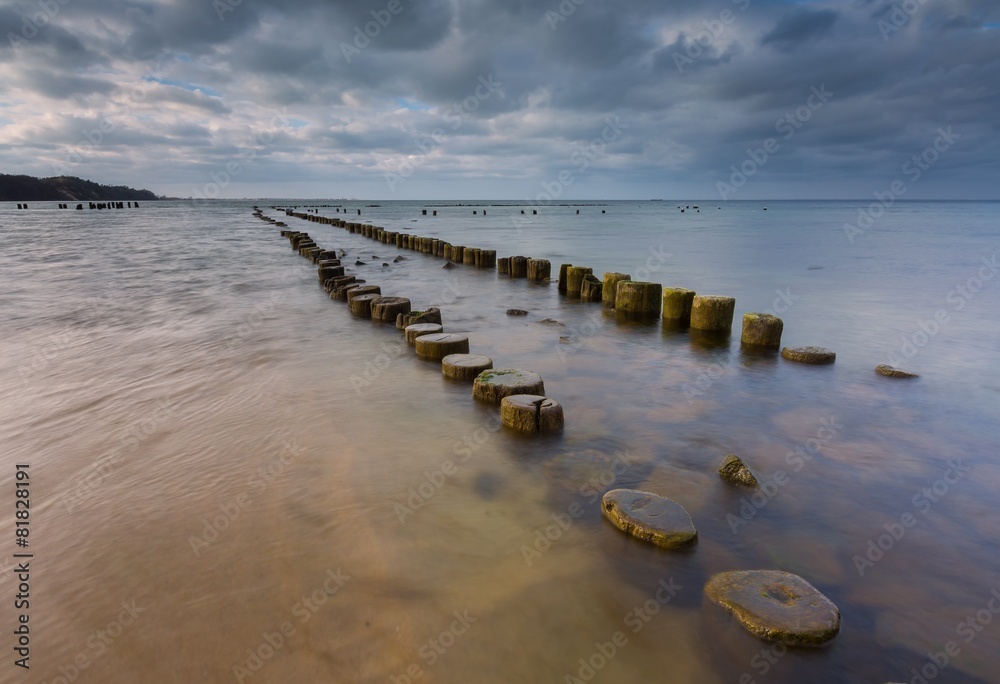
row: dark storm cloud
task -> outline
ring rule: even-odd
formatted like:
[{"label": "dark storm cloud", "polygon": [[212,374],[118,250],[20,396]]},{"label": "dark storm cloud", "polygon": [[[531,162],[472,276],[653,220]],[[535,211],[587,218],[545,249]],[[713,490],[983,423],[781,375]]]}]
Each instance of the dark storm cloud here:
[{"label": "dark storm cloud", "polygon": [[839,13],[831,10],[810,11],[806,10],[797,10],[783,17],[773,29],[761,38],[761,45],[774,44],[777,48],[786,51],[791,51],[801,45],[814,42],[828,35],[839,17]]},{"label": "dark storm cloud", "polygon": [[[899,163],[932,143],[938,127],[954,126],[960,137],[922,184],[930,195],[971,179],[982,194],[997,194],[1000,60],[1000,6],[991,0],[939,0],[904,4],[886,0],[839,2],[776,0],[661,1],[561,0],[70,0],[33,29],[25,29],[38,2],[0,7],[0,36],[32,34],[30,39],[0,42],[0,89],[4,102],[0,141],[7,163],[38,174],[72,156],[76,173],[107,182],[139,182],[170,193],[189,194],[235,158],[255,182],[360,182],[358,193],[392,197],[383,177],[407,162],[416,169],[396,193],[440,184],[440,196],[458,195],[485,178],[498,195],[524,196],[589,152],[574,191],[649,196],[655,188],[711,197],[719,180],[769,137],[781,145],[741,193],[820,195],[835,184],[862,196],[898,172]],[[623,124],[610,140],[599,140],[611,120]],[[105,131],[92,151],[84,144],[103,123]]]}]

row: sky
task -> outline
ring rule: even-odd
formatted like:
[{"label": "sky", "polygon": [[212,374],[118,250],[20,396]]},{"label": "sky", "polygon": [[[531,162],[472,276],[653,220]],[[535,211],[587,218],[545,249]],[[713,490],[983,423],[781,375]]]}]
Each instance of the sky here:
[{"label": "sky", "polygon": [[1000,2],[993,0],[853,0],[834,2],[766,0],[213,0],[0,0],[0,172],[43,176],[74,175],[103,183],[145,188],[167,196],[401,199],[869,199],[1000,199]]}]

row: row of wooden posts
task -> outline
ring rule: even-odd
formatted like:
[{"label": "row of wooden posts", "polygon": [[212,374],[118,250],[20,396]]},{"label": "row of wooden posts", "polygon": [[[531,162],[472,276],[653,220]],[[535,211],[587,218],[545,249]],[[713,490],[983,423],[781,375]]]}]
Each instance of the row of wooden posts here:
[{"label": "row of wooden posts", "polygon": [[[537,434],[560,432],[564,426],[563,408],[560,404],[544,395],[544,384],[539,374],[518,369],[493,370],[493,360],[486,356],[471,354],[468,335],[444,333],[440,309],[413,311],[409,298],[384,296],[379,286],[366,284],[355,276],[346,274],[340,258],[347,253],[321,249],[305,231],[281,230],[282,236],[287,237],[294,249],[317,265],[319,280],[332,299],[346,301],[353,316],[379,322],[391,323],[404,332],[406,340],[421,358],[441,362],[442,372],[448,378],[473,382],[473,398],[500,406],[501,423],[515,430]],[[263,215],[256,207],[255,216],[284,229],[287,225]],[[310,214],[290,214],[308,220]],[[382,236],[387,244],[390,238]]]},{"label": "row of wooden posts", "polygon": [[292,211],[286,211],[286,215],[313,222],[338,227],[388,245],[394,245],[399,248],[408,249],[442,258],[453,263],[491,269],[497,267],[497,251],[487,250],[459,245],[455,245],[439,239],[420,236],[403,232],[389,231],[374,225],[346,221],[342,219]]},{"label": "row of wooden posts", "polygon": [[[125,209],[126,202],[93,203],[89,202],[89,209],[93,210],[114,209]],[[27,210],[30,206],[25,203],[17,203],[17,209],[22,210]],[[128,208],[133,208],[133,203],[135,208],[139,208],[139,203],[129,201],[127,204]],[[58,203],[58,209],[68,209],[70,205],[63,203]],[[83,204],[81,203],[76,205],[76,210],[83,210]]]},{"label": "row of wooden posts", "polygon": [[[544,395],[543,381],[536,373],[514,369],[494,371],[491,358],[470,354],[466,335],[443,335],[440,314],[435,308],[425,312],[411,312],[409,299],[382,296],[378,286],[360,286],[355,276],[347,276],[339,259],[346,253],[321,249],[306,232],[282,230],[294,249],[318,265],[320,281],[331,294],[342,290],[354,316],[396,322],[421,358],[440,359],[446,377],[473,381],[473,398],[499,405],[501,422],[509,428],[530,433],[554,433],[564,430],[563,406]],[[840,628],[840,609],[804,578],[782,571],[757,570],[719,573],[708,580],[704,590],[707,597],[735,614],[750,633],[791,646],[815,647],[835,638]],[[625,533],[667,549],[689,548],[699,537],[689,512],[679,503],[653,492],[618,488],[602,493],[601,513]],[[660,285],[632,282],[626,274],[609,274],[589,301],[602,301],[606,287],[613,291],[615,307],[631,307],[636,301],[650,313],[654,302],[667,301]],[[696,321],[721,326],[727,319],[731,327],[734,302],[733,298],[709,297],[701,299],[686,289],[682,297],[670,298],[671,305],[679,302],[686,307],[693,328]],[[565,265],[560,270],[560,292],[583,297],[585,282],[595,282],[590,269]],[[759,484],[753,474],[736,455],[729,455],[718,472],[730,483],[759,489]],[[549,280],[550,262],[520,257],[505,259],[508,274],[530,271],[537,280]],[[413,314],[425,315],[436,311],[435,323],[413,323]],[[360,232],[375,237],[381,230],[369,226]],[[286,225],[257,213],[258,217],[282,228]],[[804,598],[797,603],[785,600],[791,594]],[[383,232],[379,239],[391,241]]]},{"label": "row of wooden posts", "polygon": [[[558,277],[558,291],[568,297],[588,302],[598,302],[626,316],[641,319],[663,319],[664,324],[720,336],[731,335],[736,299],[727,296],[701,295],[692,290],[679,287],[664,288],[660,283],[632,281],[631,275],[622,273],[605,273],[602,279],[597,278],[590,267],[561,264]],[[443,240],[388,230],[374,225],[286,210],[287,215],[310,221],[342,228],[380,242],[440,257],[454,263],[472,265],[478,268],[495,268],[502,274],[535,282],[551,282],[553,266],[549,260],[520,256],[497,258],[496,251],[455,245]],[[744,315],[741,341],[744,346],[764,350],[780,349],[783,322],[779,317],[764,313],[748,313]]]}]

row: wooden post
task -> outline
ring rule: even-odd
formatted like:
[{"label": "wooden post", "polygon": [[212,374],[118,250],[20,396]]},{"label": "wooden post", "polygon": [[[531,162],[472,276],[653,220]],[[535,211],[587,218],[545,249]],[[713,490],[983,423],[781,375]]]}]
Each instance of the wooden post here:
[{"label": "wooden post", "polygon": [[665,288],[663,294],[663,319],[665,323],[669,323],[681,327],[689,327],[691,320],[691,312],[694,298],[696,295],[695,291],[683,288]]},{"label": "wooden post", "polygon": [[656,283],[629,281],[620,281],[617,286],[616,294],[615,309],[628,315],[644,318],[654,318],[659,317],[661,311],[662,285]]},{"label": "wooden post", "polygon": [[731,332],[732,322],[735,309],[735,299],[730,297],[705,295],[696,295],[693,299],[691,314],[691,328],[699,330],[724,333]]},{"label": "wooden post", "polygon": [[566,276],[566,293],[568,297],[577,298],[580,296],[581,287],[584,276],[593,273],[593,269],[589,267],[568,266]]},{"label": "wooden post", "polygon": [[618,283],[624,281],[631,281],[631,275],[620,273],[605,273],[603,278],[602,293],[602,302],[604,307],[614,308],[616,304],[617,290]]}]

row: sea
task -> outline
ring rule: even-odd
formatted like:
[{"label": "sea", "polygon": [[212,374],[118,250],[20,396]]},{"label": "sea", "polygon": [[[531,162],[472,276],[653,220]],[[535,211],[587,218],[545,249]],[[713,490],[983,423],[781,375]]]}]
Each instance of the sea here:
[{"label": "sea", "polygon": [[[122,210],[58,209],[58,203],[0,204],[0,573],[2,682],[468,683],[473,682],[717,683],[1000,682],[1000,427],[1000,202],[715,201],[450,202],[258,199],[148,202]],[[534,370],[565,413],[565,430],[556,435],[521,435],[500,426],[497,407],[474,401],[470,384],[443,378],[439,363],[419,359],[394,326],[358,319],[322,289],[314,265],[293,251],[277,226],[254,217],[254,207],[330,249],[344,250],[346,271],[419,308],[440,307],[444,330],[469,336],[471,352],[492,357],[495,368]],[[732,336],[710,341],[655,321],[624,320],[601,305],[565,298],[554,283],[536,283],[391,246],[285,213],[293,209],[498,252],[572,264],[737,300]],[[802,649],[757,639],[703,592],[711,576],[734,570],[780,570],[798,574],[838,606],[841,632],[823,648]],[[688,550],[670,551],[627,536],[601,515],[601,495],[621,487],[669,497],[689,511],[699,538]],[[783,346],[823,346],[836,352],[836,363],[817,367],[740,349],[740,320],[748,312],[777,314],[784,321]],[[717,468],[734,453],[757,474],[760,490],[739,489],[721,480]],[[880,363],[920,375],[905,381],[875,374]]]}]

